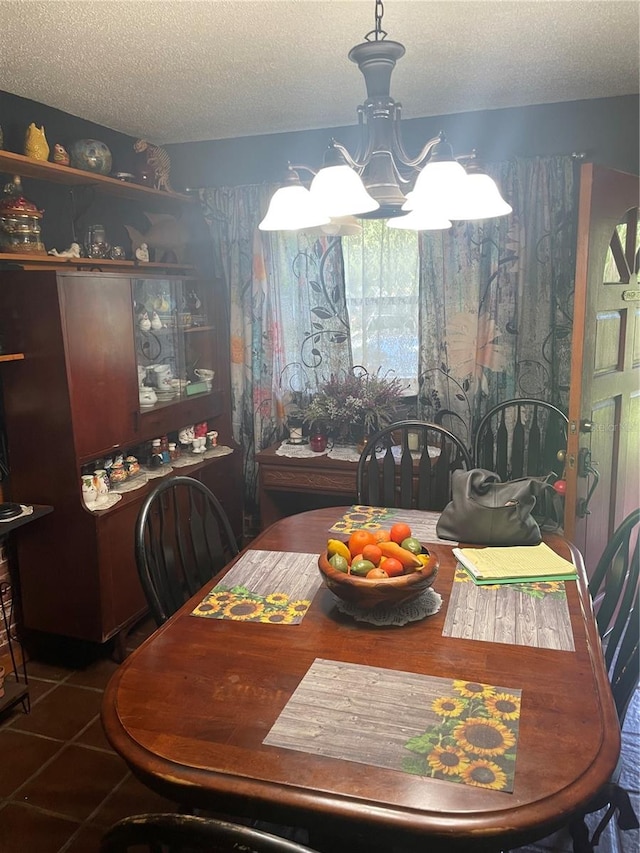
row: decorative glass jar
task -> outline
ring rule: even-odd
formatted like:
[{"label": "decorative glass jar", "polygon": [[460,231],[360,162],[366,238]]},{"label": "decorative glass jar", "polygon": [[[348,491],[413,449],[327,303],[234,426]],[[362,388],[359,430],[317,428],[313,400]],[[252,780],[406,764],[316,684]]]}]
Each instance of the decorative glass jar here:
[{"label": "decorative glass jar", "polygon": [[34,203],[25,198],[22,194],[22,188],[20,178],[16,175],[10,189],[0,201],[0,251],[8,253],[29,253],[46,254],[46,249],[41,240],[41,227],[40,222],[44,211],[38,209]]}]

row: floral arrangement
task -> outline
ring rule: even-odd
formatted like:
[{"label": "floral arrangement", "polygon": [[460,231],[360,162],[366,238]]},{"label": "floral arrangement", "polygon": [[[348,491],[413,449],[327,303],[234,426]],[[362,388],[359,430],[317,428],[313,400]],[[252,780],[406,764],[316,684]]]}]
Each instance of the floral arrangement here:
[{"label": "floral arrangement", "polygon": [[380,375],[379,371],[373,374],[358,369],[339,375],[332,375],[330,379],[319,387],[318,391],[302,412],[304,422],[310,426],[321,425],[335,438],[347,440],[354,437],[371,434],[393,422],[399,404],[405,388],[400,379]]}]

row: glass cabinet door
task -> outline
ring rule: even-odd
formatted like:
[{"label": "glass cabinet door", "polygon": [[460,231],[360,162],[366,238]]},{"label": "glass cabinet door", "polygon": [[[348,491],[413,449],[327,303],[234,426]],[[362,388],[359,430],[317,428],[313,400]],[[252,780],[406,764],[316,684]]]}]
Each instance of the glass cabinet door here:
[{"label": "glass cabinet door", "polygon": [[205,303],[202,283],[191,279],[149,279],[133,280],[133,306],[140,409],[145,411],[211,392],[215,377],[213,324]]}]

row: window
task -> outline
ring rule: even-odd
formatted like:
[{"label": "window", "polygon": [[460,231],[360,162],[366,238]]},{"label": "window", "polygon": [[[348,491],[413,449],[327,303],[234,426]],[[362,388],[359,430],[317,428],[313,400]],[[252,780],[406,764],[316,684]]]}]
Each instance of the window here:
[{"label": "window", "polygon": [[419,303],[418,299],[419,265],[418,232],[387,228],[385,220],[362,220],[363,230],[361,234],[342,238],[347,306],[349,313],[354,364],[361,364],[370,372],[394,371],[395,375],[408,385],[408,393],[417,393]]}]

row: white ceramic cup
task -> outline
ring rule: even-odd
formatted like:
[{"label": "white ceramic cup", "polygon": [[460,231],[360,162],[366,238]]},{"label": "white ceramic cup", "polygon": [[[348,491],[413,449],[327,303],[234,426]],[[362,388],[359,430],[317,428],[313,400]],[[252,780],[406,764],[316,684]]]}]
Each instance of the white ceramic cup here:
[{"label": "white ceramic cup", "polygon": [[154,384],[159,390],[166,391],[172,390],[172,381],[173,377],[170,365],[166,364],[162,365],[156,365],[154,368]]},{"label": "white ceramic cup", "polygon": [[82,475],[82,496],[85,504],[88,505],[95,503],[97,499],[97,489],[92,475]]}]

